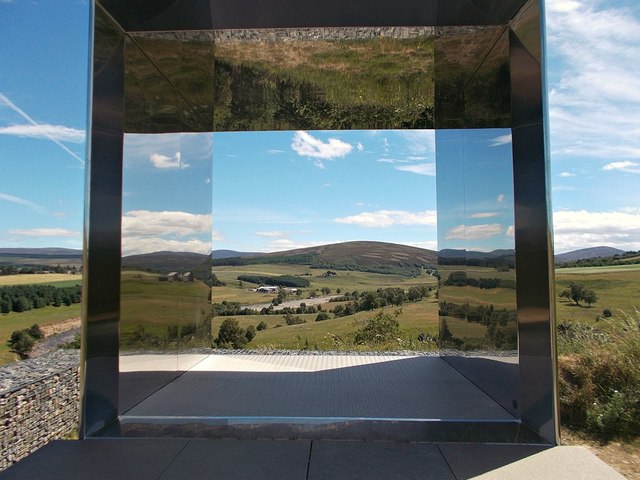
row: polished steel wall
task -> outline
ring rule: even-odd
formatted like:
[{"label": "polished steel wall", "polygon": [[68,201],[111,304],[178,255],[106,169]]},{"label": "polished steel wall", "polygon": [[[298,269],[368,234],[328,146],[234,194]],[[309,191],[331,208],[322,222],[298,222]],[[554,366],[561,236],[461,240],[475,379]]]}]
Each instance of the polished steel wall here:
[{"label": "polished steel wall", "polygon": [[[149,394],[188,367],[199,350],[211,344],[207,328],[206,261],[179,259],[175,271],[160,270],[153,258],[141,256],[135,264],[122,262],[122,254],[138,253],[131,245],[157,245],[147,230],[132,237],[137,220],[153,224],[160,212],[188,211],[195,254],[204,252],[201,217],[211,213],[211,187],[191,192],[195,179],[184,176],[178,156],[154,157],[173,169],[173,186],[155,197],[137,204],[127,198],[132,193],[142,197],[159,172],[136,170],[136,156],[143,150],[148,159],[169,134],[179,153],[181,136],[205,132],[295,129],[436,129],[439,230],[441,255],[440,330],[443,357],[532,431],[553,444],[557,437],[552,253],[544,92],[542,5],[536,0],[416,0],[286,1],[248,0],[146,1],[97,0],[93,3],[90,138],[88,142],[82,368],[83,387],[81,436],[91,436],[117,420],[118,411]],[[312,83],[289,81],[274,89],[268,85],[286,76],[277,60],[285,45],[303,57],[321,46],[338,63],[341,55],[352,55],[355,47],[387,53],[392,72],[384,82],[388,89],[368,84],[366,66],[335,76],[335,89],[319,91]],[[161,355],[170,361],[152,375],[128,375],[121,355]],[[483,205],[483,197],[492,198],[504,225],[509,220],[514,227],[497,231],[493,207]],[[195,277],[176,284],[169,275],[195,272]],[[198,177],[204,185],[211,168],[204,160]],[[184,207],[188,196],[200,197],[200,208]],[[180,230],[184,219],[167,219],[169,229]],[[315,62],[316,69],[331,72],[332,63]],[[495,243],[478,243],[492,232]],[[353,102],[357,88],[366,101]],[[401,51],[409,45],[413,54],[403,57]]]}]

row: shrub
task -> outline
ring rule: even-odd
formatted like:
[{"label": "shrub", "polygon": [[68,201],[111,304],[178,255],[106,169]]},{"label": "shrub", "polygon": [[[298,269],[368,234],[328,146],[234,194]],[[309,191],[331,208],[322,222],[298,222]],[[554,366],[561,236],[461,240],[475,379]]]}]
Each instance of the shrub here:
[{"label": "shrub", "polygon": [[267,322],[262,321],[257,325],[256,330],[261,331],[266,330],[268,327],[266,323]]},{"label": "shrub", "polygon": [[247,342],[249,342],[255,337],[256,333],[256,328],[252,325],[251,325],[247,327],[245,335]]},{"label": "shrub", "polygon": [[636,311],[634,316],[623,314],[619,316],[605,319],[595,328],[575,323],[559,325],[558,345],[561,352],[559,363],[560,408],[563,423],[571,427],[585,430],[599,440],[606,441],[616,437],[634,437],[640,435],[640,312]]},{"label": "shrub", "polygon": [[287,325],[294,325],[306,323],[306,320],[305,320],[299,316],[298,315],[294,316],[290,314],[287,314],[282,317],[285,319]]},{"label": "shrub", "polygon": [[316,322],[321,321],[323,321],[331,318],[329,314],[325,312],[319,312],[315,320]]},{"label": "shrub", "polygon": [[44,338],[44,334],[38,324],[33,324],[28,330],[27,328],[27,333],[31,336],[36,340],[40,340]]},{"label": "shrub", "polygon": [[35,343],[35,339],[30,335],[26,329],[22,330],[17,330],[12,333],[10,338],[7,343],[13,352],[19,355],[23,359],[29,358],[29,355],[32,350]]},{"label": "shrub", "polygon": [[220,348],[230,348],[239,349],[244,347],[247,342],[245,330],[239,326],[238,321],[234,318],[229,318],[224,320],[220,327],[218,336],[215,340],[216,345]]},{"label": "shrub", "polygon": [[381,310],[374,316],[366,320],[363,326],[355,333],[354,340],[356,344],[365,344],[369,343],[378,344],[387,342],[398,337],[400,333],[399,324],[396,318],[399,314],[398,310],[393,316]]}]

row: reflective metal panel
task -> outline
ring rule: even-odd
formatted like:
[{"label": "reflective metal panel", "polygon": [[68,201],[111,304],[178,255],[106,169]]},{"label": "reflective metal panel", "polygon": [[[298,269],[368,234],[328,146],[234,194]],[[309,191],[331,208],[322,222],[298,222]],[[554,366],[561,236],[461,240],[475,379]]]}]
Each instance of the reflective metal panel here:
[{"label": "reflective metal panel", "polygon": [[433,123],[433,28],[356,28],[339,29],[228,30],[216,32],[215,61],[215,131],[310,129],[432,128]]},{"label": "reflective metal panel", "polygon": [[213,39],[212,32],[167,32],[143,33],[127,36],[125,74],[126,88],[126,107],[125,131],[132,133],[197,132],[212,131],[213,111]]},{"label": "reflective metal panel", "polygon": [[443,30],[443,34],[437,38],[435,45],[436,95],[436,128],[485,128],[508,127],[510,118],[509,106],[509,74],[507,40],[504,26],[470,27],[452,27]]},{"label": "reflective metal panel", "polygon": [[122,413],[193,365],[211,346],[210,330],[211,316],[210,306],[211,198],[212,134],[130,134],[125,136],[123,184],[122,253],[120,336],[121,371],[120,408]]},{"label": "reflective metal panel", "polygon": [[118,349],[121,181],[122,161],[122,139],[124,80],[122,67],[124,44],[122,31],[99,6],[93,10],[93,62],[90,76],[92,99],[89,117],[91,135],[87,142],[83,271],[82,337],[81,377],[82,387],[80,437],[93,434],[115,419],[117,412],[118,390]]},{"label": "reflective metal panel", "polygon": [[513,187],[510,129],[492,129],[468,130],[437,130],[436,135],[436,147],[438,179],[439,285],[441,354],[456,368],[513,414],[517,415],[517,371],[516,277],[513,232]]},{"label": "reflective metal panel", "polygon": [[[136,215],[179,212],[194,216],[211,216],[209,189],[208,208],[187,208],[183,202],[204,199],[194,180],[180,180],[191,167],[182,136],[171,151],[147,153],[152,167],[173,175],[170,188],[146,198],[147,205],[122,202],[122,131],[152,133],[305,128],[438,128],[438,183],[443,245],[456,251],[441,266],[441,341],[458,354],[446,356],[447,361],[543,438],[555,443],[557,431],[555,406],[552,265],[541,61],[543,54],[539,1],[515,0],[401,0],[390,4],[381,0],[328,1],[202,0],[163,0],[159,2],[100,0],[95,6],[91,142],[88,151],[83,328],[83,401],[82,436],[94,434],[116,418],[118,398],[123,409],[137,398],[128,387],[118,396],[118,332],[122,299],[123,350],[131,339],[126,316],[135,310],[136,296],[148,288],[133,285],[156,277],[150,298],[162,302],[171,300],[164,281],[153,262],[141,266],[153,271],[122,276],[121,298],[121,217],[137,219]],[[153,339],[171,365],[161,368],[160,375],[138,377],[139,392],[148,392],[162,384],[166,371],[171,375],[198,360],[194,348],[207,344],[208,288],[198,288],[198,293],[178,295],[179,301],[151,316],[158,321],[165,317],[163,340],[150,324],[137,332],[142,352],[149,354],[147,340]],[[489,185],[506,181],[510,169],[497,166],[508,157],[498,154],[485,164],[480,143],[489,139],[480,128],[512,130],[513,184],[515,242],[519,364],[504,356],[514,347],[512,308],[513,252],[487,255],[498,250],[512,250],[512,245],[484,244],[479,232],[495,231],[493,210],[484,207],[478,194],[490,191]],[[146,186],[154,177],[140,176],[137,182],[125,171],[125,185]],[[506,148],[507,130],[495,130],[495,148]],[[190,249],[189,253],[205,253],[202,286],[210,273],[208,252]],[[181,258],[175,272],[199,267]],[[185,230],[198,242],[200,231],[191,222]],[[182,223],[173,218],[165,223],[172,232]],[[129,371],[121,364],[121,372],[144,370],[136,362]],[[147,145],[159,146],[159,135]],[[499,223],[499,230],[507,233],[506,223]],[[486,354],[468,356],[469,349]]]},{"label": "reflective metal panel", "polygon": [[557,442],[556,384],[555,377],[555,331],[553,279],[553,244],[551,234],[551,222],[550,191],[547,184],[549,164],[545,138],[546,107],[542,93],[543,75],[541,64],[536,56],[537,48],[529,49],[530,41],[523,43],[519,37],[530,37],[532,27],[537,33],[539,49],[543,46],[541,39],[542,18],[538,2],[534,0],[528,3],[527,10],[533,16],[523,23],[516,22],[510,36],[512,80],[512,93],[515,211],[515,232],[518,272],[518,318],[519,328],[521,409],[523,422],[551,442]]}]

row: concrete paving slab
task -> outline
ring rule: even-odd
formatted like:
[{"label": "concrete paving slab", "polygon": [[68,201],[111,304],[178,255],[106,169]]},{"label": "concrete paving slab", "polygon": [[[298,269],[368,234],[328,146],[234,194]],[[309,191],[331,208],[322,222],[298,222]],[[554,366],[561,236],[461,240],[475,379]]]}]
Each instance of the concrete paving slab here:
[{"label": "concrete paving slab", "polygon": [[456,480],[435,444],[403,443],[348,442],[330,441],[318,441],[313,443],[310,460],[308,480],[322,480],[326,479],[339,480],[386,480],[391,479],[414,480]]},{"label": "concrete paving slab", "polygon": [[530,456],[480,475],[471,478],[475,480],[511,480],[515,479],[538,480],[624,480],[624,477],[584,447],[570,446],[562,446],[548,449],[534,455]]},{"label": "concrete paving slab", "polygon": [[178,455],[187,444],[188,440],[172,439],[101,439],[97,440],[71,441],[53,441],[6,470],[0,473],[0,479],[13,480],[139,480],[156,480]]},{"label": "concrete paving slab", "polygon": [[551,447],[545,446],[510,444],[452,443],[437,443],[445,459],[458,480],[466,480],[544,451]]},{"label": "concrete paving slab", "polygon": [[301,480],[306,478],[311,441],[278,441],[236,440],[191,440],[158,480],[199,479],[211,478],[230,480],[264,479],[293,480]]}]

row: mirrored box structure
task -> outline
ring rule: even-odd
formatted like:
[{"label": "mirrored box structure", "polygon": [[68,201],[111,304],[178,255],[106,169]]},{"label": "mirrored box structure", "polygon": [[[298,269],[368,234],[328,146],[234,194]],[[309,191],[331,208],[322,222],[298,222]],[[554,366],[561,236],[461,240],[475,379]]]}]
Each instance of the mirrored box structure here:
[{"label": "mirrored box structure", "polygon": [[[169,246],[153,233],[153,227],[190,240],[202,251],[211,250],[211,149],[209,132],[277,130],[435,129],[438,213],[440,358],[504,410],[506,417],[468,419],[463,412],[443,418],[383,419],[241,419],[236,423],[249,424],[271,437],[311,434],[321,439],[329,426],[341,438],[531,442],[557,443],[557,425],[553,291],[553,260],[548,181],[548,141],[544,87],[544,17],[542,0],[355,0],[351,1],[171,0],[160,2],[101,0],[92,4],[92,42],[90,132],[87,153],[83,311],[81,437],[136,434],[125,412],[194,366],[210,348],[210,290],[204,287],[211,273],[209,255],[185,255],[171,273],[154,274],[152,256],[123,261],[131,246],[141,242]],[[172,142],[176,157],[156,157],[157,164],[176,166],[162,179],[163,195],[144,199],[149,207],[125,214],[128,194],[155,180],[136,165],[136,151],[152,152],[161,142]],[[195,429],[184,425],[226,426],[228,436],[241,435],[229,419],[173,418],[167,416],[140,420],[141,424],[182,425],[181,434]],[[496,215],[510,226],[496,242]],[[181,168],[184,148],[192,148],[189,173]],[[500,204],[500,211],[489,211],[484,203],[488,198]],[[170,214],[187,210],[187,218]],[[126,368],[134,356],[137,368]],[[452,394],[442,389],[441,400]]]}]

